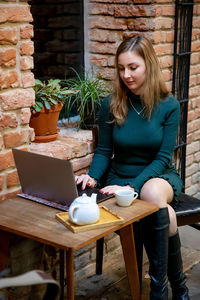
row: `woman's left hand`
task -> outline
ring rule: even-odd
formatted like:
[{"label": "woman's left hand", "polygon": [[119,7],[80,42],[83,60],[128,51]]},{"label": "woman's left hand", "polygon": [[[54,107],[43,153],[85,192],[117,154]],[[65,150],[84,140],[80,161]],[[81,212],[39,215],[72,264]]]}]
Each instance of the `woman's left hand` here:
[{"label": "woman's left hand", "polygon": [[134,191],[135,191],[134,188],[130,187],[129,185],[125,186],[113,185],[109,185],[111,186],[107,186],[99,190],[99,192],[103,193],[104,194],[112,194],[114,195],[117,190],[124,189],[130,189]]}]

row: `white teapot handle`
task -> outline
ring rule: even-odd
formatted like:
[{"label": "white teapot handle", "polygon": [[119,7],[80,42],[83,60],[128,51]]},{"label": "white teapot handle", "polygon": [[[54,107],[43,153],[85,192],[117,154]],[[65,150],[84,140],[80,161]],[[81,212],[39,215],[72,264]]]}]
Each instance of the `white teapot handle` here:
[{"label": "white teapot handle", "polygon": [[77,204],[74,205],[69,208],[69,217],[72,222],[77,223],[78,223],[78,219],[74,217],[75,211],[81,206]]}]

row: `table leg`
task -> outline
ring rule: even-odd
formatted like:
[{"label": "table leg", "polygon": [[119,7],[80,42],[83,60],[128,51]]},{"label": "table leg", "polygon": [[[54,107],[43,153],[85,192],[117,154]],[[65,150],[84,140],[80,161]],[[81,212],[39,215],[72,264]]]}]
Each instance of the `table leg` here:
[{"label": "table leg", "polygon": [[7,232],[5,232],[0,230],[0,271],[2,271],[6,266],[6,262],[9,256],[9,250],[10,234]]},{"label": "table leg", "polygon": [[67,289],[67,299],[70,300],[74,300],[74,260],[73,251],[72,249],[68,249],[66,252],[66,271],[67,279],[66,277]]},{"label": "table leg", "polygon": [[136,300],[140,300],[141,298],[140,290],[140,286],[138,270],[135,245],[134,237],[133,228],[132,224],[129,225],[121,229],[120,230],[120,237],[123,253],[126,269],[128,279],[130,288],[131,294],[132,299]]},{"label": "table leg", "polygon": [[60,300],[63,300],[64,298],[64,289],[65,279],[64,277],[65,273],[64,269],[65,271],[65,251],[60,249],[59,252],[60,268],[60,289],[61,287],[60,296]]}]

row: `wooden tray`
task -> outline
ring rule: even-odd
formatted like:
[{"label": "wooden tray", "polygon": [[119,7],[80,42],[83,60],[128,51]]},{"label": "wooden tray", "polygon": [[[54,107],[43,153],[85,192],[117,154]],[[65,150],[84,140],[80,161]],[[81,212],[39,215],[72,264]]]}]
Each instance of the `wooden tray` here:
[{"label": "wooden tray", "polygon": [[87,225],[79,225],[72,223],[69,219],[69,214],[70,213],[66,212],[57,213],[55,217],[59,221],[65,226],[69,229],[74,232],[81,232],[93,229],[101,228],[107,226],[109,226],[115,224],[120,224],[124,222],[124,219],[108,209],[107,207],[103,206],[99,206],[100,212],[100,216],[99,220],[95,223]]}]

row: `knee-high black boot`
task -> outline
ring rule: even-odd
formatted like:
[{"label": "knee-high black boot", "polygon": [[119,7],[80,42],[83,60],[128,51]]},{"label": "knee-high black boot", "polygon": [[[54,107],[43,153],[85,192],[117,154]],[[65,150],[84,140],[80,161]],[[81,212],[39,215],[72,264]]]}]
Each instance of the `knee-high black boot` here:
[{"label": "knee-high black boot", "polygon": [[151,283],[150,285],[151,289],[150,294],[150,300],[168,300],[168,279],[167,275],[168,255],[168,243],[169,223],[169,219],[168,208],[166,207],[164,208],[160,208],[158,211],[144,219],[144,244],[149,261],[149,274],[151,279]]},{"label": "knee-high black boot", "polygon": [[185,284],[187,279],[183,272],[182,258],[181,255],[181,244],[178,231],[177,232],[177,233],[169,237],[168,258],[168,277],[172,290],[173,300],[189,300],[188,291],[188,289]]}]

